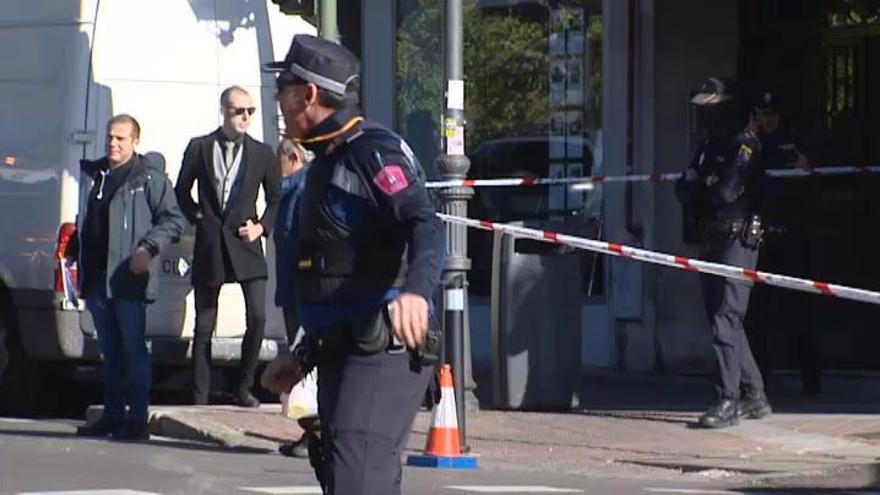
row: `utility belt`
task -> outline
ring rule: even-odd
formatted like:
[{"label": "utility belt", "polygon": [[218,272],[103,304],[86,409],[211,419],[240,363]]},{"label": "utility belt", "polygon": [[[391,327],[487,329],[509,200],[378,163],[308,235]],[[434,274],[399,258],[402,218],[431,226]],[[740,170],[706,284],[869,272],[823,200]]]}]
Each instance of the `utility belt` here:
[{"label": "utility belt", "polygon": [[391,287],[399,287],[404,285],[407,265],[405,255],[400,255],[387,247],[358,246],[359,256],[355,256],[355,245],[348,239],[323,243],[319,249],[315,249],[300,256],[297,262],[297,291],[301,296],[302,302],[321,304],[352,298],[356,293],[374,293],[384,291]]},{"label": "utility belt", "polygon": [[365,355],[383,352],[394,355],[410,352],[412,366],[432,366],[439,360],[442,349],[442,333],[436,319],[429,317],[429,325],[423,342],[415,349],[408,349],[393,333],[388,303],[376,310],[357,314],[348,320],[324,330],[318,336],[306,334],[297,349],[304,370],[314,368],[322,358],[353,353]]},{"label": "utility belt", "polygon": [[736,219],[707,221],[702,223],[701,228],[704,235],[711,237],[722,237],[729,240],[730,239],[738,238],[743,245],[750,249],[758,249],[763,244],[765,232],[762,216],[754,214],[747,219]]}]

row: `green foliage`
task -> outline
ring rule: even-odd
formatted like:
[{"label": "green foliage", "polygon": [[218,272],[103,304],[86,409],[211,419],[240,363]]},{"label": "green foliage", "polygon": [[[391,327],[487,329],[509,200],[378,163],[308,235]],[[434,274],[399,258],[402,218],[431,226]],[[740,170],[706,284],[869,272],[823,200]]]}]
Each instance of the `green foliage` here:
[{"label": "green foliage", "polygon": [[857,25],[880,22],[880,0],[833,0],[830,8],[829,21],[829,25],[834,26]]},{"label": "green foliage", "polygon": [[[547,28],[544,22],[507,15],[481,13],[474,5],[474,0],[466,0],[464,23],[464,62],[466,110],[469,147],[493,137],[529,133],[531,128],[545,126],[548,120],[549,100]],[[442,34],[443,0],[419,0],[419,7],[413,8],[398,30],[397,77],[398,114],[402,117],[417,109],[427,109],[439,119],[443,106],[443,47]]]},{"label": "green foliage", "polygon": [[468,96],[469,140],[475,144],[494,137],[533,133],[538,128],[543,129],[549,119],[549,65],[547,28],[544,23],[531,21],[512,16],[484,15],[471,8],[465,18],[465,51],[464,68],[466,76],[466,92]]}]

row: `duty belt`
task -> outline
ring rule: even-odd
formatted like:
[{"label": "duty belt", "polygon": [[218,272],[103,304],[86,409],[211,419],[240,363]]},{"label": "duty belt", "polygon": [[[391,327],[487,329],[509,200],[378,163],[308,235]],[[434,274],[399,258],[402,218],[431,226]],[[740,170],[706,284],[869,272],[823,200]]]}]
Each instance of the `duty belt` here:
[{"label": "duty belt", "polygon": [[746,221],[742,219],[734,219],[732,220],[719,220],[704,222],[702,226],[704,232],[710,234],[737,234],[741,232]]}]

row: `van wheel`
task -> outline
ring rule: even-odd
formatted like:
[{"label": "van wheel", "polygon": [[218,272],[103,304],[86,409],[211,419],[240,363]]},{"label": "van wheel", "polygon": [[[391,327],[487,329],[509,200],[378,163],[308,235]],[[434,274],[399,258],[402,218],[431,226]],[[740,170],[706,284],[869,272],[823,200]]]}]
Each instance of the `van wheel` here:
[{"label": "van wheel", "polygon": [[7,332],[1,321],[0,322],[0,385],[3,381],[4,374],[8,366],[9,360],[9,355],[6,344]]},{"label": "van wheel", "polygon": [[88,398],[84,396],[82,387],[77,385],[72,379],[74,367],[65,363],[40,362],[29,360],[17,334],[0,319],[0,387],[0,415],[8,415],[24,417],[82,417]]}]

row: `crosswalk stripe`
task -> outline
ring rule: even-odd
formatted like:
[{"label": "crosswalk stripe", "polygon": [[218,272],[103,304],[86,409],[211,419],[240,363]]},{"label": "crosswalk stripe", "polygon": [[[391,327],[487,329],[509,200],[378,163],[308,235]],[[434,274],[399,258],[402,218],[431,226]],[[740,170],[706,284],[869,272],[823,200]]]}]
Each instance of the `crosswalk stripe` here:
[{"label": "crosswalk stripe", "polygon": [[320,487],[316,486],[277,486],[273,487],[238,487],[239,490],[270,495],[320,495],[323,493]]},{"label": "crosswalk stripe", "polygon": [[138,491],[126,489],[98,489],[94,490],[77,490],[55,491],[29,492],[21,492],[17,495],[161,495],[157,493]]},{"label": "crosswalk stripe", "polygon": [[582,490],[563,488],[557,488],[545,486],[516,486],[494,485],[470,485],[468,486],[445,486],[444,488],[455,490],[467,491],[481,493],[495,493],[499,494],[520,493],[530,493],[534,494],[549,493],[583,493]]},{"label": "crosswalk stripe", "polygon": [[660,493],[684,495],[742,495],[742,492],[722,490],[696,489],[670,488],[644,488],[645,491],[653,493]]}]

